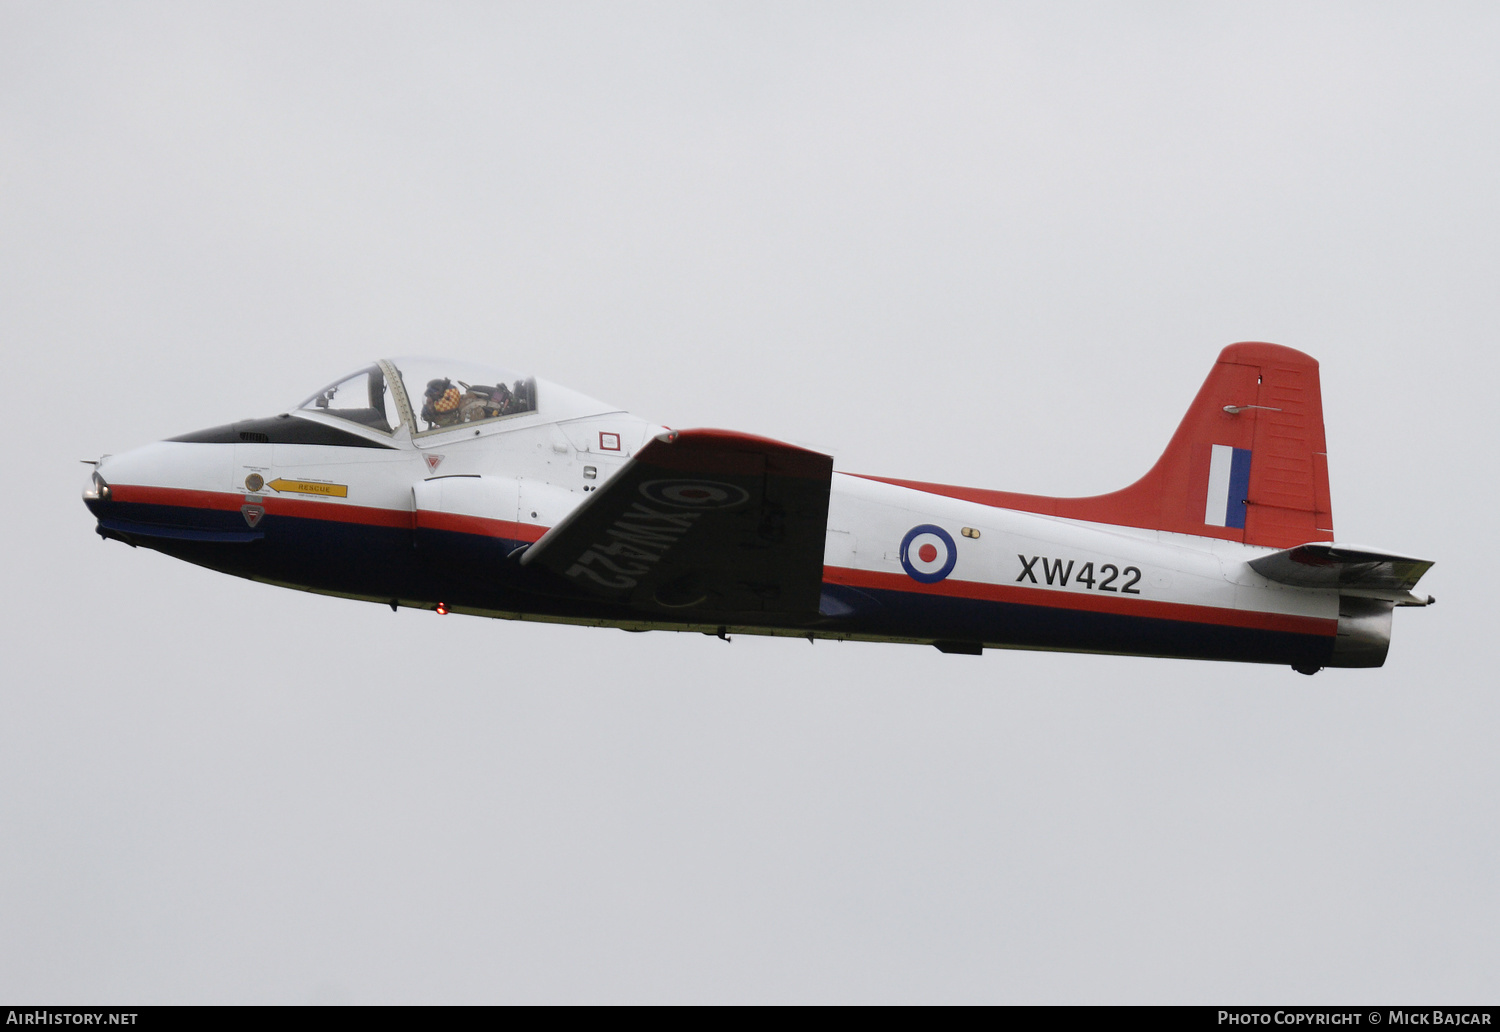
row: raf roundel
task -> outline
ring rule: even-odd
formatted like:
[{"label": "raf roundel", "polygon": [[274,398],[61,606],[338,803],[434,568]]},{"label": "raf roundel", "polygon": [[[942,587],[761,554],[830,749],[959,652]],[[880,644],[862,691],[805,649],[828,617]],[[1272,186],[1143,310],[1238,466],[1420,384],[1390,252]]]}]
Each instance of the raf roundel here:
[{"label": "raf roundel", "polygon": [[642,495],[653,501],[679,508],[696,509],[717,509],[730,508],[749,500],[749,493],[738,486],[722,482],[702,480],[650,480],[641,484],[639,490]]},{"label": "raf roundel", "polygon": [[900,561],[906,573],[918,582],[935,583],[948,577],[954,568],[957,556],[954,540],[946,531],[936,525],[924,524],[911,528],[903,538],[900,553]]}]

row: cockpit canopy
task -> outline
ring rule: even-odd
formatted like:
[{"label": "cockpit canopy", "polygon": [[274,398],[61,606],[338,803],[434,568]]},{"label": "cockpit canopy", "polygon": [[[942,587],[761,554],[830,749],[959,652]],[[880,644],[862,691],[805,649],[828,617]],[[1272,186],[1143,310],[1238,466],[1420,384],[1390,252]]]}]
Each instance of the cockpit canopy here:
[{"label": "cockpit canopy", "polygon": [[538,412],[537,380],[506,370],[438,359],[405,358],[381,361],[320,390],[297,406],[298,410],[320,413],[353,422],[389,435],[406,422],[415,436],[475,424],[486,424]]},{"label": "cockpit canopy", "polygon": [[386,374],[380,365],[372,365],[317,392],[296,407],[300,410],[311,410],[355,422],[390,434],[402,422],[399,407],[387,387]]}]

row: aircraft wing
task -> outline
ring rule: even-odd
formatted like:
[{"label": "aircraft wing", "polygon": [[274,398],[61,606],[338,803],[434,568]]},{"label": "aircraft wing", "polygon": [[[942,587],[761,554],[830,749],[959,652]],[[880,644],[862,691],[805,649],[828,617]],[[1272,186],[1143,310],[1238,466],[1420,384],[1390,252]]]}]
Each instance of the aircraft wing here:
[{"label": "aircraft wing", "polygon": [[1397,594],[1409,592],[1434,562],[1359,547],[1322,543],[1309,543],[1265,555],[1249,561],[1250,567],[1270,580],[1301,587],[1350,589]]},{"label": "aircraft wing", "polygon": [[756,436],[706,429],[664,433],[653,439],[592,495],[521,555],[521,564],[548,569],[581,590],[646,612],[682,614],[696,612],[816,615],[821,592],[832,457]]}]

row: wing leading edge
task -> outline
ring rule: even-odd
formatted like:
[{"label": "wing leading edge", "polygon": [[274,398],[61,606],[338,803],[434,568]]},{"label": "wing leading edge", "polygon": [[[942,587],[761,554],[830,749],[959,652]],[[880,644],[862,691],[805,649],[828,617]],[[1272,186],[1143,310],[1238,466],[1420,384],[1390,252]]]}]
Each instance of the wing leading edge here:
[{"label": "wing leading edge", "polygon": [[519,561],[549,570],[580,590],[645,612],[749,613],[815,617],[821,592],[832,457],[765,438],[719,430],[668,431],[652,440],[587,500],[525,551]]}]

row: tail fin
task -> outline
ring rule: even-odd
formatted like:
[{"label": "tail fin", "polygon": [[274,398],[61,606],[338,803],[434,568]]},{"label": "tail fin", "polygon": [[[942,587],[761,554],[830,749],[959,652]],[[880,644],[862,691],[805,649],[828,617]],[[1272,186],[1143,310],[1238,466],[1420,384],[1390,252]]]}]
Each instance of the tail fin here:
[{"label": "tail fin", "polygon": [[1058,515],[1222,538],[1278,548],[1334,539],[1318,363],[1299,351],[1267,343],[1237,343],[1224,349],[1159,461],[1141,480],[1121,491],[1091,499],[1059,500]]},{"label": "tail fin", "polygon": [[1318,363],[1301,352],[1274,344],[1247,342],[1225,347],[1160,459],[1144,477],[1120,492],[1085,498],[1056,498],[898,481],[891,482],[1004,507],[1076,519],[1219,538],[1278,548],[1334,539]]}]

